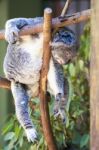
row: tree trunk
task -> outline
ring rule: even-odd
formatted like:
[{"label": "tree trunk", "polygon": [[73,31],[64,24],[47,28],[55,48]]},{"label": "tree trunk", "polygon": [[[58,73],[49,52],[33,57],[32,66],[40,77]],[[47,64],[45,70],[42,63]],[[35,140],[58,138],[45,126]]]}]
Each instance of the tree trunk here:
[{"label": "tree trunk", "polygon": [[90,73],[90,86],[91,84],[90,91],[90,105],[91,121],[90,127],[91,133],[90,131],[91,138],[90,140],[91,148],[89,149],[94,150],[99,150],[99,1],[92,0],[92,8],[93,6],[92,13],[91,28],[92,33],[91,38],[92,36],[91,54],[91,58]]}]

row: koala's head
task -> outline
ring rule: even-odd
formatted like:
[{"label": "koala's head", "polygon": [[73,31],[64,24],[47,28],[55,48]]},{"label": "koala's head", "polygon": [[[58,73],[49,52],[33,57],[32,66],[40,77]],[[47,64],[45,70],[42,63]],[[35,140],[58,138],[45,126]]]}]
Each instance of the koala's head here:
[{"label": "koala's head", "polygon": [[65,64],[69,62],[69,60],[71,60],[74,54],[73,50],[72,49],[74,48],[70,49],[63,44],[62,43],[58,43],[56,46],[55,43],[53,47],[52,45],[52,55],[54,59],[55,60],[60,64]]},{"label": "koala's head", "polygon": [[72,56],[73,58],[76,52],[77,42],[77,40],[75,34],[69,29],[65,27],[64,28],[60,28],[59,31],[54,34],[53,38],[53,42],[51,44],[52,55],[55,60],[60,64],[64,64],[68,63],[68,61],[72,59]]}]

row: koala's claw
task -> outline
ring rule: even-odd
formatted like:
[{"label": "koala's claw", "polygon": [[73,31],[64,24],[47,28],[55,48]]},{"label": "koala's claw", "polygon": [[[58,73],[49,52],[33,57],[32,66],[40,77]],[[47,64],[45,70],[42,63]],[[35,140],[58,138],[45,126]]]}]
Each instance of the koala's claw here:
[{"label": "koala's claw", "polygon": [[59,115],[62,121],[64,125],[65,123],[66,125],[66,117],[65,110],[63,109],[54,109],[54,116],[56,119]]},{"label": "koala's claw", "polygon": [[37,141],[37,133],[35,129],[33,128],[27,128],[29,129],[25,129],[28,141],[31,142]]},{"label": "koala's claw", "polygon": [[66,124],[66,117],[62,119],[63,124]]},{"label": "koala's claw", "polygon": [[59,111],[56,109],[54,109],[54,117],[57,118],[55,117],[59,116]]},{"label": "koala's claw", "polygon": [[59,112],[61,118],[63,123],[65,124],[66,122],[66,114],[64,109],[60,109]]},{"label": "koala's claw", "polygon": [[14,27],[11,28],[11,26],[9,30],[9,27],[7,30],[6,28],[5,34],[5,38],[8,42],[8,43],[12,44],[16,43],[17,40],[18,42],[19,36],[19,29],[16,27],[12,28]]}]

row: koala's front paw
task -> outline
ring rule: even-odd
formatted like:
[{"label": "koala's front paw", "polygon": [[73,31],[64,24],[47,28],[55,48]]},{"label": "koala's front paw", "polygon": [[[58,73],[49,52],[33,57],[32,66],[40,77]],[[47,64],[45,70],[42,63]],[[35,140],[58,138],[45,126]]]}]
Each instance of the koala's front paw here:
[{"label": "koala's front paw", "polygon": [[64,124],[66,123],[66,111],[65,113],[66,99],[61,95],[63,94],[59,93],[56,95],[54,106],[54,116],[55,118],[59,116]]},{"label": "koala's front paw", "polygon": [[19,29],[16,27],[8,27],[10,28],[6,28],[5,33],[5,38],[7,41],[7,42],[12,44],[16,43],[17,40],[18,42],[19,36]]},{"label": "koala's front paw", "polygon": [[37,133],[35,129],[33,128],[27,128],[29,129],[25,129],[25,130],[27,137],[28,141],[31,142],[37,141]]},{"label": "koala's front paw", "polygon": [[61,118],[63,123],[66,124],[66,113],[64,109],[60,109],[59,112]]},{"label": "koala's front paw", "polygon": [[54,117],[57,118],[59,116],[64,124],[66,124],[66,115],[65,110],[61,109],[54,109]]}]

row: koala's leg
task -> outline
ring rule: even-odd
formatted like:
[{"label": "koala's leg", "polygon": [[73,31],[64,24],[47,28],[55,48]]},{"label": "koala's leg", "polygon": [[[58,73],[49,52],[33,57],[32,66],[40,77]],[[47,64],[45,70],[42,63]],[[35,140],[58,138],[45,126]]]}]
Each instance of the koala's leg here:
[{"label": "koala's leg", "polygon": [[30,119],[28,111],[28,103],[29,97],[27,93],[26,88],[25,86],[19,83],[11,82],[11,88],[12,92],[15,102],[15,106],[16,114],[17,118],[21,125],[25,130],[27,137],[28,141],[32,141],[32,142],[36,140],[37,136],[36,130],[35,130],[33,125]]},{"label": "koala's leg", "polygon": [[65,79],[63,73],[62,66],[55,61],[56,60],[51,59],[50,64],[48,75],[48,84],[49,92],[53,94],[55,96],[54,111],[54,115],[56,116],[60,115],[64,123],[66,120],[66,114],[65,112],[67,99],[67,95],[68,91],[66,90],[65,89],[67,85],[65,83]]}]

